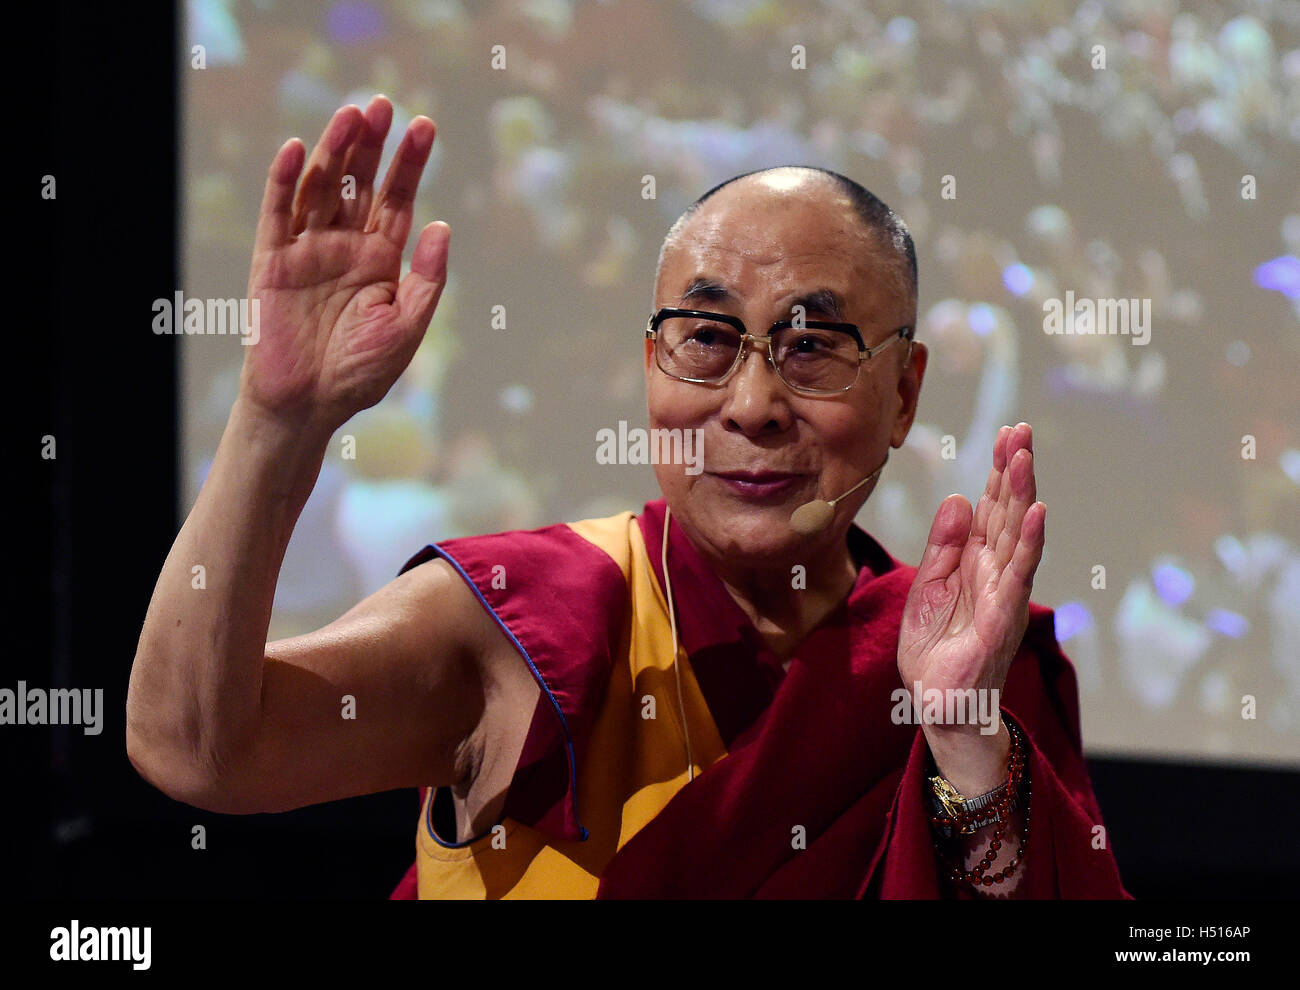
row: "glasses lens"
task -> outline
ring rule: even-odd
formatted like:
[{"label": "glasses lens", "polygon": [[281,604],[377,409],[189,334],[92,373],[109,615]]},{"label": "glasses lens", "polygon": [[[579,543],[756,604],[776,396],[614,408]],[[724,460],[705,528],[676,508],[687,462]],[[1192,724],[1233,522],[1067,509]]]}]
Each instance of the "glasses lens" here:
[{"label": "glasses lens", "polygon": [[720,379],[727,374],[734,362],[741,345],[741,334],[728,324],[699,317],[669,317],[659,324],[656,348],[657,358],[660,368],[667,373],[676,377],[708,381]]},{"label": "glasses lens", "polygon": [[856,381],[860,364],[858,344],[848,333],[835,330],[804,328],[788,328],[777,332],[773,341],[774,356],[782,377],[792,388],[816,391],[840,391],[848,388]]}]

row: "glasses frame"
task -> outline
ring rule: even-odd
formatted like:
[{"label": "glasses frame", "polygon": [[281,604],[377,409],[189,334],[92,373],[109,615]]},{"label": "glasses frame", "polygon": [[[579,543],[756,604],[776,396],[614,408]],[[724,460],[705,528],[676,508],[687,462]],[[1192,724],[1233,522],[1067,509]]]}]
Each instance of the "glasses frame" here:
[{"label": "glasses frame", "polygon": [[740,317],[706,311],[666,307],[651,316],[644,331],[646,339],[657,342],[659,326],[668,318],[691,317],[703,318],[729,325],[741,334],[741,343],[731,367],[719,378],[705,379],[684,377],[664,369],[660,362],[657,344],[655,348],[656,364],[663,373],[677,380],[704,385],[720,385],[728,381],[744,361],[748,346],[765,343],[768,363],[780,381],[794,393],[809,395],[834,395],[849,391],[858,381],[862,364],[900,338],[909,341],[909,357],[915,327],[908,325],[897,328],[882,343],[870,348],[865,345],[860,330],[855,324],[809,320],[799,320],[798,329],[830,330],[848,334],[858,345],[859,360],[853,381],[843,388],[819,390],[793,386],[785,379],[776,363],[771,342],[772,335],[780,330],[797,328],[795,320],[784,320],[773,323],[765,335],[750,334]]}]

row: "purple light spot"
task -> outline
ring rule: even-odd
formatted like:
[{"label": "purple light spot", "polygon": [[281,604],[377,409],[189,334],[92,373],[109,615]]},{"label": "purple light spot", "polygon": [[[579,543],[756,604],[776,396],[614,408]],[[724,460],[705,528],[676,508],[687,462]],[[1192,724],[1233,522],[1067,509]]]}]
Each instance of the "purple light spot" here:
[{"label": "purple light spot", "polygon": [[386,32],[383,15],[372,3],[355,2],[341,2],[334,5],[327,14],[327,25],[330,36],[336,41],[345,44],[352,44],[375,40],[384,36]]},{"label": "purple light spot", "polygon": [[1029,291],[1033,284],[1034,278],[1032,271],[1026,266],[1020,263],[1016,263],[1007,267],[1002,274],[1003,284],[1008,291],[1017,296],[1022,296]]},{"label": "purple light spot", "polygon": [[1173,564],[1161,564],[1154,568],[1152,574],[1156,590],[1162,600],[1172,606],[1179,606],[1190,597],[1195,587],[1195,580],[1189,572]]},{"label": "purple light spot", "polygon": [[1093,627],[1094,623],[1092,615],[1088,608],[1080,602],[1072,601],[1063,604],[1054,611],[1054,619],[1055,634],[1059,643],[1063,643],[1077,634]]},{"label": "purple light spot", "polygon": [[1241,638],[1249,631],[1250,623],[1244,616],[1232,611],[1221,609],[1212,609],[1206,617],[1206,626],[1212,630],[1230,638]]},{"label": "purple light spot", "polygon": [[1255,282],[1262,288],[1279,292],[1291,299],[1300,298],[1300,260],[1291,255],[1283,255],[1263,263],[1257,267],[1254,273]]},{"label": "purple light spot", "polygon": [[968,322],[973,332],[980,336],[986,336],[993,328],[996,322],[996,318],[991,307],[983,303],[977,303],[970,306],[968,312]]}]

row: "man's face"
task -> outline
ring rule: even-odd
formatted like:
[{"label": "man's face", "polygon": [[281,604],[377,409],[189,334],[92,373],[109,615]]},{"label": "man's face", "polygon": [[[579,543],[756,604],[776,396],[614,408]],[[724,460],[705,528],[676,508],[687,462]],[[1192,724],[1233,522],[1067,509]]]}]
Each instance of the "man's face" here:
[{"label": "man's face", "polygon": [[[891,448],[902,445],[912,421],[926,359],[924,346],[916,344],[909,362],[906,342],[895,343],[864,363],[852,389],[826,397],[795,394],[776,376],[763,347],[750,348],[740,368],[721,386],[676,381],[657,368],[653,342],[646,341],[645,363],[650,428],[703,431],[703,472],[691,475],[683,464],[656,464],[655,472],[674,518],[703,551],[741,567],[783,568],[834,548],[870,491],[868,485],[836,505],[835,524],[814,537],[800,537],[789,527],[791,513],[809,500],[836,498],[878,468]],[[838,314],[806,305],[805,319],[856,323],[868,348],[877,346],[899,327],[914,323],[912,304],[894,289],[881,254],[847,201],[833,185],[818,175],[778,172],[742,179],[714,195],[698,210],[666,252],[655,294],[655,306],[697,309],[739,316],[751,333],[765,335],[773,323],[794,318],[793,304],[820,290],[829,290],[840,303]],[[687,296],[689,287],[703,279],[719,287]]]}]

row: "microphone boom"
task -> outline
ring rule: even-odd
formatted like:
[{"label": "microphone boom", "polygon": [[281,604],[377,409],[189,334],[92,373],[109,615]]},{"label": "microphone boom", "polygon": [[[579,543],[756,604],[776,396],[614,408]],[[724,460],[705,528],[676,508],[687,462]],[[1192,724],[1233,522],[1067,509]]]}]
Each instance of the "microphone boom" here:
[{"label": "microphone boom", "polygon": [[834,500],[814,500],[801,505],[791,514],[790,527],[801,536],[813,536],[827,528],[834,519],[834,508],[837,503],[868,483],[878,478],[885,465],[884,461],[877,469]]}]

